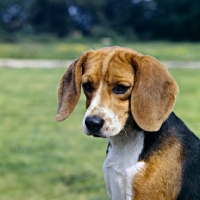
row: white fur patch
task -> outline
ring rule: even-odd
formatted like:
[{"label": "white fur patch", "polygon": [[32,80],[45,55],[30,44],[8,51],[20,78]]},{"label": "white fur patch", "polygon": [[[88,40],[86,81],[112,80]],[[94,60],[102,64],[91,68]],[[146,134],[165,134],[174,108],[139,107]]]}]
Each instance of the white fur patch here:
[{"label": "white fur patch", "polygon": [[144,140],[144,135],[143,131],[138,132],[132,130],[125,134],[120,133],[124,127],[120,122],[117,114],[112,111],[112,110],[105,106],[101,106],[103,99],[100,98],[104,95],[101,95],[102,91],[103,83],[101,82],[95,96],[92,100],[90,105],[85,114],[83,121],[83,128],[85,133],[89,135],[92,134],[87,128],[85,124],[85,119],[95,115],[101,117],[104,121],[103,126],[100,131],[100,135],[108,138],[111,144],[107,157],[103,165],[104,176],[106,184],[107,190],[111,200],[131,200],[134,195],[133,188],[134,177],[138,172],[144,168],[145,164],[144,162],[138,162],[139,155],[142,152]]},{"label": "white fur patch", "polygon": [[96,115],[100,117],[104,120],[104,124],[101,130],[100,131],[102,136],[109,137],[116,135],[122,130],[122,126],[120,122],[119,121],[118,116],[111,110],[107,107],[98,106],[100,105],[101,98],[101,91],[103,86],[102,86],[103,84],[101,83],[99,88],[97,92],[85,114],[82,125],[83,125],[84,132],[89,135],[91,134],[88,130],[85,124],[85,119],[89,116]]},{"label": "white fur patch", "polygon": [[128,135],[123,137],[117,136],[109,138],[111,145],[106,159],[103,165],[104,176],[106,184],[107,190],[111,200],[118,200],[116,199],[125,200],[131,200],[135,193],[132,191],[133,185],[134,177],[137,173],[139,171],[144,168],[145,164],[144,162],[138,162],[138,158],[143,148],[144,136],[143,131],[137,132],[133,131]]}]

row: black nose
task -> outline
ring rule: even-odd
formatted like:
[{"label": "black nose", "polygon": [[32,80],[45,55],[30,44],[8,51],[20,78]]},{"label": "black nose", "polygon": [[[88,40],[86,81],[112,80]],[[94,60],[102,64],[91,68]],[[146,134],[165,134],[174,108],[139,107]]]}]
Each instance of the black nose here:
[{"label": "black nose", "polygon": [[90,116],[92,117],[87,117],[85,120],[85,124],[87,128],[90,132],[95,133],[97,132],[103,127],[104,121],[101,117],[97,116]]}]

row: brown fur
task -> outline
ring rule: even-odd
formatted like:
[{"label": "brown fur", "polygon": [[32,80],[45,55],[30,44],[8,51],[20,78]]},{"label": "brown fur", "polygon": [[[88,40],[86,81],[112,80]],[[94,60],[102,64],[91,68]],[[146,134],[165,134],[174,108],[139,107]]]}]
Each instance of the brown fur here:
[{"label": "brown fur", "polygon": [[156,200],[176,200],[179,193],[181,185],[181,176],[182,170],[181,165],[184,153],[181,145],[179,141],[175,138],[170,137],[162,142],[157,150],[146,160],[144,160],[145,164],[145,168],[136,175],[134,179],[134,185],[133,189],[134,193],[134,197],[133,200],[145,200],[149,199]]},{"label": "brown fur", "polygon": [[143,56],[141,57],[134,57],[133,62],[136,67],[136,78],[134,88],[132,94],[131,100],[132,110],[133,115],[136,121],[143,130],[150,131],[155,131],[159,130],[161,125],[167,118],[173,109],[176,96],[178,92],[178,87],[175,81],[171,76],[163,64],[159,62],[154,58],[149,56]]},{"label": "brown fur", "polygon": [[56,116],[56,120],[59,121],[61,121],[65,119],[71,114],[79,100],[81,92],[81,84],[82,68],[82,64],[86,58],[87,54],[84,54],[82,55],[72,63],[67,71],[63,76],[60,82],[59,88],[58,91],[58,111]]},{"label": "brown fur", "polygon": [[[178,91],[178,86],[163,64],[162,64],[152,57],[143,55],[134,50],[120,47],[109,47],[93,51],[89,51],[84,53],[72,63],[67,71],[61,79],[58,91],[58,111],[56,117],[56,121],[61,121],[67,118],[74,109],[79,99],[81,91],[81,84],[87,83],[92,84],[92,91],[83,84],[83,89],[87,99],[86,104],[87,110],[83,122],[84,134],[109,138],[108,158],[105,162],[105,176],[107,187],[111,197],[113,194],[129,197],[132,195],[132,200],[163,200],[190,199],[195,200],[200,199],[200,195],[199,182],[200,178],[199,157],[199,140],[172,111],[173,109]],[[137,132],[137,141],[135,146],[133,146],[134,139],[131,134]],[[125,147],[131,138],[132,140],[127,149]],[[127,162],[129,158],[133,158],[132,162]],[[115,178],[115,172],[120,168],[118,173]],[[115,165],[108,169],[110,164]],[[139,129],[145,130],[140,133]],[[128,170],[128,174],[123,172]]]},{"label": "brown fur", "polygon": [[[90,94],[84,91],[87,97],[86,106],[87,107],[90,105],[91,101],[96,94],[96,92],[100,85],[100,81],[103,84],[101,94],[100,93],[101,103],[98,105],[103,107],[105,106],[112,110],[114,113],[118,113],[118,117],[119,117],[122,124],[125,124],[127,117],[128,119],[129,103],[129,98],[131,94],[131,89],[133,85],[134,81],[133,73],[133,67],[127,63],[127,60],[123,58],[119,59],[119,55],[112,54],[106,57],[100,61],[102,62],[97,63],[95,67],[91,67],[91,63],[95,63],[92,58],[90,60],[86,61],[84,69],[84,73],[82,77],[82,83],[89,81],[93,82],[94,92]],[[131,86],[129,90],[126,95],[117,95],[112,93],[112,90],[116,84],[119,84],[119,79],[121,84],[124,83]],[[104,113],[102,111],[98,116],[104,117]],[[92,52],[88,52],[90,58],[94,53]],[[93,111],[95,114],[96,112],[94,109]]]},{"label": "brown fur", "polygon": [[[94,91],[92,95],[85,92],[87,98],[86,107],[88,107],[99,86],[101,80],[103,83],[103,87],[101,92],[102,104],[104,104],[118,114],[119,117],[122,124],[125,124],[130,110],[129,96],[131,96],[131,112],[136,122],[143,130],[150,131],[157,131],[173,109],[176,95],[178,92],[178,86],[167,70],[162,64],[152,57],[148,56],[144,56],[136,51],[131,49],[119,47],[112,47],[108,48],[104,48],[94,51],[89,51],[80,56],[76,61],[74,61],[60,82],[60,86],[58,92],[58,96],[59,106],[56,118],[57,121],[61,121],[68,117],[75,107],[80,96],[80,90],[81,83],[87,82],[88,80],[93,83]],[[119,83],[121,84],[125,83],[130,86],[129,92],[124,95],[116,95],[112,93],[113,87]]]},{"label": "brown fur", "polygon": [[[58,111],[56,117],[56,121],[61,121],[68,117],[75,107],[80,96],[81,88],[81,84],[91,82],[93,89],[91,93],[86,90],[84,92],[87,98],[86,103],[87,108],[91,105],[91,100],[95,97],[99,97],[98,105],[91,110],[91,115],[94,113],[101,117],[109,124],[112,118],[106,119],[103,108],[109,108],[117,117],[120,124],[124,127],[129,117],[133,117],[138,126],[142,129],[149,132],[159,130],[161,126],[172,111],[175,103],[175,99],[178,92],[178,87],[176,83],[165,67],[153,57],[143,55],[134,50],[118,47],[112,47],[108,48],[104,48],[94,51],[89,51],[81,55],[78,59],[73,62],[61,80],[58,92]],[[180,188],[181,181],[179,177],[181,177],[181,169],[180,164],[182,160],[182,154],[177,152],[182,152],[181,145],[177,139],[168,137],[160,146],[148,159],[144,159],[145,165],[144,169],[136,174],[133,186],[134,200],[145,200],[149,199],[160,200],[171,200],[176,199]],[[131,87],[124,94],[115,94],[112,89],[121,84]],[[104,127],[104,130],[107,131],[109,127]],[[101,85],[101,90],[99,89]]]}]

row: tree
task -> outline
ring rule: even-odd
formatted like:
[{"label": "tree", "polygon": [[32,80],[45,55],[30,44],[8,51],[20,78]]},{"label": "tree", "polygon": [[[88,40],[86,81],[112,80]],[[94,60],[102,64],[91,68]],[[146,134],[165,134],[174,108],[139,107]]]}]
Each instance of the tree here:
[{"label": "tree", "polygon": [[145,33],[150,31],[152,39],[160,39],[183,40],[200,40],[200,33],[199,35],[200,27],[200,1],[196,0],[185,0],[179,1],[169,0],[165,1],[161,0],[154,0],[156,7],[155,11],[151,13],[150,19],[149,17],[144,24],[147,24],[146,30],[142,29],[141,26],[137,27],[137,31]]},{"label": "tree", "polygon": [[41,32],[51,32],[57,34],[57,36],[62,37],[68,34],[69,30],[68,23],[69,25],[69,21],[68,8],[66,2],[63,0],[56,1],[48,0],[35,0],[31,7],[29,15],[29,20],[31,24],[32,24],[36,31]]},{"label": "tree", "polygon": [[103,0],[96,0],[94,1],[88,0],[8,0],[0,0],[0,28],[9,33],[21,30],[25,26],[31,26],[33,31],[40,33],[45,32],[55,34],[60,37],[65,37],[77,30],[85,35],[96,37],[109,37],[120,36],[129,38],[135,35],[141,39],[159,39],[182,40],[188,40],[195,41],[200,40],[200,0],[184,0],[180,1],[168,0]]}]

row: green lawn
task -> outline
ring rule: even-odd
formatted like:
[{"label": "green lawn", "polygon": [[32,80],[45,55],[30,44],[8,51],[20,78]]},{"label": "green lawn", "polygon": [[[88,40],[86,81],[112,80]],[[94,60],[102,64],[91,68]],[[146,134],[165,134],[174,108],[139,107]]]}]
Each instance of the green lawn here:
[{"label": "green lawn", "polygon": [[[104,160],[107,143],[106,139],[97,139],[84,135],[81,125],[85,109],[85,99],[82,95],[77,107],[68,120],[59,123],[54,121],[57,108],[56,92],[60,78],[66,69],[10,69],[0,68],[0,106],[1,110],[0,119],[1,124],[0,129],[0,200],[59,200],[63,199],[72,200],[108,200],[103,179],[102,164]],[[178,97],[175,109],[177,115],[183,119],[190,128],[200,136],[200,74],[200,70],[178,69],[170,69],[170,71],[177,81],[180,87],[180,93]]]},{"label": "green lawn", "polygon": [[[63,41],[47,42],[49,43],[32,42],[28,42],[14,43],[1,43],[0,54],[0,58],[9,58],[32,59],[62,59],[60,60],[69,59],[73,59],[77,57],[84,51],[91,49],[97,49],[103,46],[98,40],[96,43],[88,41],[83,43],[75,42]],[[109,45],[116,45],[128,47],[132,48],[144,54],[149,54],[155,57],[159,60],[175,60],[180,61],[187,60],[187,61],[191,60],[195,60],[200,61],[199,51],[200,53],[200,43],[180,43],[158,42],[132,42],[128,43],[124,42],[114,42]]]}]

